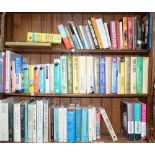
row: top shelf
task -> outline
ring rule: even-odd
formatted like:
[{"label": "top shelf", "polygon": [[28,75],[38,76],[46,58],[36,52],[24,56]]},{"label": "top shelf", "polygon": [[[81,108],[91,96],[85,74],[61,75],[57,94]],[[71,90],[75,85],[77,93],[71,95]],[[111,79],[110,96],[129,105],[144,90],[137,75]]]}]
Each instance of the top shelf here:
[{"label": "top shelf", "polygon": [[67,54],[65,53],[72,54],[97,54],[114,55],[147,55],[149,53],[149,49],[134,49],[128,50],[130,49],[124,50],[125,49],[120,50],[104,49],[72,49],[68,50],[66,49],[62,49],[62,48],[58,46],[52,47],[52,45],[45,43],[35,43],[19,42],[21,43],[13,42],[5,42],[5,44],[6,48],[3,50],[11,50],[18,53],[25,54],[29,53],[38,54],[57,54],[55,53],[62,54]]}]

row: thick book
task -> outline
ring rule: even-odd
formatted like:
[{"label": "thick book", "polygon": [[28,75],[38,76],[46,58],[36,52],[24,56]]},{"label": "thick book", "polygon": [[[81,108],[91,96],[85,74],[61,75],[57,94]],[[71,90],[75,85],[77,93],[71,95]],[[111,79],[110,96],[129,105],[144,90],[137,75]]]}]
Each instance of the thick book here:
[{"label": "thick book", "polygon": [[36,116],[37,112],[36,100],[32,105],[32,143],[36,143],[37,142],[37,138],[38,134],[37,131],[37,114]]},{"label": "thick book", "polygon": [[60,86],[61,85],[60,81],[61,83],[60,78],[60,59],[54,59],[54,93],[56,94],[60,94],[61,91]]},{"label": "thick book", "polygon": [[44,75],[45,81],[45,93],[50,93],[50,80],[51,80],[49,75],[50,71],[49,73],[50,69],[48,68],[50,68],[50,64],[45,64],[44,66],[45,70],[44,68],[45,77]]},{"label": "thick book", "polygon": [[29,65],[29,74],[28,72],[29,80],[29,93],[34,93],[34,65]]},{"label": "thick book", "polygon": [[40,93],[44,93],[45,91],[45,65],[44,64],[40,64],[39,73],[39,91]]},{"label": "thick book", "polygon": [[34,93],[39,93],[39,79],[40,81],[39,77],[40,65],[36,65],[38,64],[34,65]]},{"label": "thick book", "polygon": [[133,29],[133,25],[132,21],[133,23],[133,18],[131,17],[127,17],[127,32],[128,30],[127,35],[128,49],[132,49],[133,47],[133,31],[132,33]]},{"label": "thick book", "polygon": [[124,49],[128,49],[128,18],[127,17],[123,17],[123,37]]}]

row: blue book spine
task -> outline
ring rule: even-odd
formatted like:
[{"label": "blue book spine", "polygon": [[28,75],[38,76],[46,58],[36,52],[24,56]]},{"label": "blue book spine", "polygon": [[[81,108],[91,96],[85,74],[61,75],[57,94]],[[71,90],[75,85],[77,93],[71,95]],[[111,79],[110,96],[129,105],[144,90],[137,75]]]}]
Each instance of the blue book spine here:
[{"label": "blue book spine", "polygon": [[112,57],[112,93],[117,93],[117,57]]},{"label": "blue book spine", "polygon": [[39,77],[39,87],[40,93],[44,93],[45,91],[45,70],[43,65],[40,66]]},{"label": "blue book spine", "polygon": [[61,90],[60,92],[60,59],[55,59],[54,62],[54,93],[56,94],[60,94]]},{"label": "blue book spine", "polygon": [[82,108],[82,121],[81,134],[81,142],[88,142],[88,108]]},{"label": "blue book spine", "polygon": [[0,93],[4,92],[3,91],[3,73],[2,75],[3,71],[3,52],[1,52],[0,55],[0,74],[1,72],[0,77]]},{"label": "blue book spine", "polygon": [[67,142],[75,142],[75,138],[76,140],[75,135],[75,111],[68,111],[67,114]]},{"label": "blue book spine", "polygon": [[59,117],[58,108],[57,106],[54,110],[54,141],[57,142],[59,141]]},{"label": "blue book spine", "polygon": [[105,69],[105,57],[100,57],[100,92],[101,94],[105,94],[106,92],[106,82]]},{"label": "blue book spine", "polygon": [[91,44],[89,40],[89,39],[85,26],[83,26],[83,31],[88,45],[91,50]]},{"label": "blue book spine", "polygon": [[81,140],[81,115],[82,117],[81,107],[77,107],[79,108],[76,108],[76,142],[80,142]]},{"label": "blue book spine", "polygon": [[25,106],[25,142],[28,142],[28,103],[26,101]]},{"label": "blue book spine", "polygon": [[148,48],[152,48],[152,40],[153,26],[153,21],[152,12],[149,12],[148,15]]}]

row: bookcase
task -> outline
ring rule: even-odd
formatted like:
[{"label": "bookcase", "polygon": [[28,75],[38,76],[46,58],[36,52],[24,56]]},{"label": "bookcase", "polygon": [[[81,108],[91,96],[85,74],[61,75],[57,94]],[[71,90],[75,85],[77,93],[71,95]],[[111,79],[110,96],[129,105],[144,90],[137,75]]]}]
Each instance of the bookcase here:
[{"label": "bookcase", "polygon": [[[74,53],[70,50],[66,50],[62,43],[61,46],[42,47],[20,46],[5,46],[5,42],[26,41],[27,32],[37,32],[58,33],[57,26],[60,23],[67,24],[67,21],[73,20],[77,24],[85,24],[85,20],[91,17],[98,17],[103,18],[104,21],[114,20],[118,20],[124,16],[138,16],[142,17],[147,13],[118,13],[120,12],[114,13],[115,12],[111,13],[2,13],[1,24],[1,29],[2,47],[4,51],[8,49],[20,54],[21,54],[25,57],[29,58],[31,64],[49,63],[63,54],[68,54],[73,55]],[[145,56],[149,57],[149,73],[148,94],[62,94],[58,95],[54,94],[32,94],[2,93],[0,98],[5,98],[9,96],[24,98],[35,97],[51,97],[54,104],[57,104],[75,102],[79,103],[82,105],[87,105],[94,104],[98,106],[104,107],[110,119],[114,129],[118,137],[118,142],[130,142],[120,134],[120,101],[125,100],[131,101],[138,100],[147,103],[147,142],[152,142],[153,138],[153,82],[155,74],[155,53],[154,49],[155,45],[155,40],[153,40],[153,45],[152,49],[128,50],[100,50],[95,49],[85,50],[75,50],[76,53],[82,55],[102,55],[119,56],[123,55],[136,56]],[[102,140],[105,142],[112,142],[111,138],[105,125],[102,120],[101,126]],[[155,36],[155,22],[153,24],[153,36]],[[155,21],[155,13],[153,14],[153,21]]]}]

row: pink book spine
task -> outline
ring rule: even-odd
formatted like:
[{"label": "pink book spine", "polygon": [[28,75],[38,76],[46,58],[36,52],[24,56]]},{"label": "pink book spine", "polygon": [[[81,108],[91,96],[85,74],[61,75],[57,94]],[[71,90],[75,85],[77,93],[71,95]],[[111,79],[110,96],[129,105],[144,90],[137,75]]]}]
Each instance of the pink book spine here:
[{"label": "pink book spine", "polygon": [[98,111],[96,114],[96,139],[99,140],[101,139],[100,128],[100,113]]},{"label": "pink book spine", "polygon": [[128,36],[128,49],[132,49],[133,41],[133,31],[132,33],[133,30],[132,17],[128,17],[128,34],[127,32]]},{"label": "pink book spine", "polygon": [[141,112],[141,118],[142,122],[141,131],[141,140],[145,140],[146,136],[146,104],[144,103],[142,103],[141,109],[142,107]]},{"label": "pink book spine", "polygon": [[111,48],[113,49],[117,49],[117,42],[116,29],[116,22],[114,21],[110,21],[110,36],[112,45]]}]

